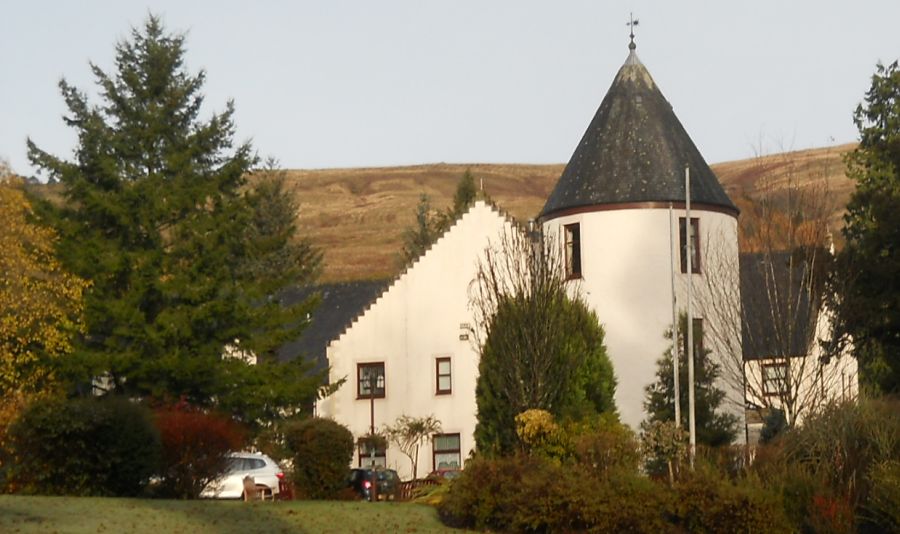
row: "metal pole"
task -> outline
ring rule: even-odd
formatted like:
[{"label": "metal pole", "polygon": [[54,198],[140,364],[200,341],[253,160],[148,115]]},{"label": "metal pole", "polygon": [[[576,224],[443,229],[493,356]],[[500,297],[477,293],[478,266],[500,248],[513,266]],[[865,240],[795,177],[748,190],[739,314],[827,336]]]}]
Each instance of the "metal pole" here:
[{"label": "metal pole", "polygon": [[690,207],[690,175],[689,168],[686,164],[685,169],[686,217],[686,259],[687,281],[687,322],[686,326],[687,334],[687,348],[689,392],[689,459],[691,468],[693,468],[696,449],[695,392],[695,378],[693,346],[693,323],[692,300],[692,241],[693,237]]},{"label": "metal pole", "polygon": [[680,428],[681,422],[680,389],[679,376],[678,337],[678,324],[677,317],[675,285],[675,258],[674,217],[672,204],[670,201],[669,207],[670,243],[670,282],[672,302],[672,341],[673,375],[674,402],[675,420],[676,426]]},{"label": "metal pole", "polygon": [[375,375],[370,373],[368,376],[368,381],[370,401],[370,439],[369,443],[370,451],[371,485],[370,492],[371,500],[377,503],[377,475],[375,469],[376,445],[375,440],[374,421]]}]

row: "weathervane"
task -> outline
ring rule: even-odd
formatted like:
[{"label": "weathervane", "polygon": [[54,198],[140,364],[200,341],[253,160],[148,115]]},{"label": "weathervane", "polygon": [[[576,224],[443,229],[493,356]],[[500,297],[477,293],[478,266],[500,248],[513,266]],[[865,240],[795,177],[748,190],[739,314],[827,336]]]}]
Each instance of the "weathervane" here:
[{"label": "weathervane", "polygon": [[633,18],[633,13],[630,13],[630,20],[626,25],[630,27],[630,33],[629,37],[630,37],[629,49],[633,51],[636,47],[634,41],[634,27],[639,25],[639,20]]}]

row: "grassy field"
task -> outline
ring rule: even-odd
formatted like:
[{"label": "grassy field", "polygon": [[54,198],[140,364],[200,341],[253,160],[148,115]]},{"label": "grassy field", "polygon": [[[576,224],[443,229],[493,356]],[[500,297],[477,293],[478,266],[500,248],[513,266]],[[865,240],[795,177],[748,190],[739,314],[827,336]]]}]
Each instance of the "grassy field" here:
[{"label": "grassy field", "polygon": [[274,534],[287,533],[421,533],[462,532],[442,526],[433,507],[408,503],[381,503],[322,501],[295,501],[256,503],[212,501],[188,501],[71,497],[0,496],[0,533],[141,533],[164,534],[172,533],[199,534],[238,533],[247,534],[261,532]]}]

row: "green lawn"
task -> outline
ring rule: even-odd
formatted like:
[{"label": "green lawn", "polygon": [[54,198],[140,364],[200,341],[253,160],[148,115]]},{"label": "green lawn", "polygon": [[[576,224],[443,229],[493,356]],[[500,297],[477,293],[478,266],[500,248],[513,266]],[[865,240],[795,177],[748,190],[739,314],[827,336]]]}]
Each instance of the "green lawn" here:
[{"label": "green lawn", "polygon": [[413,533],[460,532],[441,525],[434,509],[428,506],[408,503],[313,501],[262,502],[252,503],[215,501],[185,501],[107,498],[44,497],[0,495],[0,533],[145,533],[159,534],[178,533],[252,533],[256,532],[279,533]]}]

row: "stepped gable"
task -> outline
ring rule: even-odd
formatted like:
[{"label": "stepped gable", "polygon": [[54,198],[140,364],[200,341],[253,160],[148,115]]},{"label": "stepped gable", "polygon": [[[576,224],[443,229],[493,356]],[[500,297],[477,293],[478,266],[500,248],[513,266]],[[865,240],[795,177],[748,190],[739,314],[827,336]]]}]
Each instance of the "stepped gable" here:
[{"label": "stepped gable", "polygon": [[684,184],[685,164],[689,165],[691,177],[691,203],[702,209],[717,209],[736,216],[738,211],[677,118],[670,105],[636,54],[632,43],[628,58],[618,72],[610,88],[542,210],[541,219],[551,218],[576,210],[587,210],[591,207],[613,208],[617,205],[641,203],[685,203]]},{"label": "stepped gable", "polygon": [[304,330],[299,338],[280,347],[277,351],[277,356],[280,361],[288,361],[300,357],[314,362],[316,371],[327,369],[326,348],[329,342],[340,335],[389,285],[389,280],[367,280],[301,287],[290,290],[282,297],[284,304],[291,305],[298,303],[315,294],[319,294],[321,299],[319,306],[311,313],[310,323]]}]

